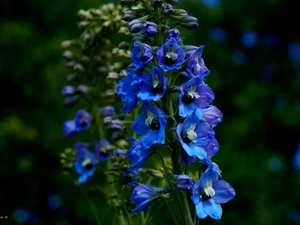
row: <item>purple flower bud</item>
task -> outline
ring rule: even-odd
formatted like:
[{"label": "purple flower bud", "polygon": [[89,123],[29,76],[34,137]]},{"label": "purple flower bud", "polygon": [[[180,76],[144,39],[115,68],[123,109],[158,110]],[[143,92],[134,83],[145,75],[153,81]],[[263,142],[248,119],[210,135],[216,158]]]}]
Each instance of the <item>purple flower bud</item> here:
[{"label": "purple flower bud", "polygon": [[196,51],[199,47],[191,45],[184,45],[183,48],[186,52],[186,56],[188,57]]},{"label": "purple flower bud", "polygon": [[74,65],[73,69],[78,72],[83,72],[84,70],[84,68],[82,64],[77,63],[77,64]]},{"label": "purple flower bud", "polygon": [[152,5],[156,7],[161,7],[163,2],[162,0],[152,0]]},{"label": "purple flower bud", "polygon": [[138,14],[136,10],[127,10],[123,11],[121,19],[125,21],[129,22],[137,18]]},{"label": "purple flower bud", "polygon": [[177,188],[181,190],[183,190],[190,189],[192,186],[193,185],[192,178],[184,174],[183,174],[176,176]]},{"label": "purple flower bud", "polygon": [[73,96],[75,93],[76,89],[72,86],[69,85],[64,87],[63,88],[61,92],[62,92],[62,95],[67,96]]},{"label": "purple flower bud", "polygon": [[114,116],[115,112],[115,110],[113,106],[108,106],[110,105],[103,107],[102,111],[102,115],[105,117],[110,116]]},{"label": "purple flower bud", "polygon": [[114,152],[115,156],[118,158],[125,158],[126,156],[126,154],[124,150],[120,149],[116,149]]},{"label": "purple flower bud", "polygon": [[157,31],[158,27],[155,23],[151,22],[146,22],[144,25],[144,29],[143,27],[142,32],[145,36],[150,37],[154,36],[158,31],[158,29]]},{"label": "purple flower bud", "polygon": [[109,123],[108,128],[109,129],[113,131],[120,131],[124,126],[121,120],[113,120]]},{"label": "purple flower bud", "polygon": [[176,40],[179,45],[183,44],[183,43],[182,39],[178,36],[180,36],[180,32],[176,29],[172,29],[167,32],[167,36],[166,40],[167,42],[170,38],[174,38]]},{"label": "purple flower bud", "polygon": [[168,4],[167,5],[163,5],[162,9],[162,13],[167,16],[169,16],[173,14],[173,6]]},{"label": "purple flower bud", "polygon": [[180,22],[181,22],[181,26],[184,28],[189,29],[194,29],[198,27],[199,26],[197,18],[191,16],[187,16],[183,18]]},{"label": "purple flower bud", "polygon": [[173,15],[178,16],[188,16],[188,14],[186,10],[180,9],[174,9],[173,11]]},{"label": "purple flower bud", "polygon": [[129,32],[134,33],[140,32],[144,27],[144,21],[141,19],[135,19],[131,21],[128,25],[129,25],[128,30],[129,28]]},{"label": "purple flower bud", "polygon": [[76,128],[75,122],[72,120],[67,120],[69,121],[65,121],[63,124],[63,130],[64,136],[69,137],[75,135],[77,133]]}]

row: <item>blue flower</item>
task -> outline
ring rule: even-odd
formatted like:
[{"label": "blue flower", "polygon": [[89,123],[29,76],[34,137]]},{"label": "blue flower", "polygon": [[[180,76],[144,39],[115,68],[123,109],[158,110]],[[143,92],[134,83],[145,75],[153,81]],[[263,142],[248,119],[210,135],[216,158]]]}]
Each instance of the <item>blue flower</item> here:
[{"label": "blue flower", "polygon": [[97,143],[95,145],[95,151],[98,159],[102,160],[100,161],[105,161],[109,159],[111,155],[109,150],[110,144],[106,139],[102,139]]},{"label": "blue flower", "polygon": [[88,128],[91,124],[91,115],[85,110],[79,110],[74,118],[74,120],[76,127],[76,131],[78,132]]},{"label": "blue flower", "polygon": [[137,205],[137,207],[131,211],[136,214],[137,213],[146,210],[151,204],[151,203],[159,193],[164,191],[166,189],[153,187],[145,184],[138,184],[134,189],[132,193],[131,199],[133,203]]},{"label": "blue flower", "polygon": [[192,186],[193,185],[192,178],[188,176],[185,174],[181,174],[177,176],[176,175],[175,179],[177,183],[177,188],[181,190],[183,190],[190,189]]},{"label": "blue flower", "polygon": [[63,122],[63,130],[64,136],[68,137],[73,136],[77,133],[76,128],[75,122],[73,120],[70,120]]},{"label": "blue flower", "polygon": [[168,71],[177,70],[181,67],[181,65],[184,60],[186,54],[184,50],[178,46],[178,44],[175,38],[170,38],[164,45],[157,49],[156,54],[157,54],[157,58],[159,65],[164,71]]},{"label": "blue flower", "polygon": [[74,164],[75,171],[80,175],[78,181],[79,184],[81,184],[85,182],[89,177],[93,176],[94,173],[96,169],[96,160],[94,154],[84,148],[80,148],[77,152],[77,156],[75,161]]},{"label": "blue flower", "polygon": [[135,163],[129,167],[129,171],[133,171],[138,169],[144,166],[149,157],[149,149],[145,148],[144,147],[141,142],[142,141],[129,137],[125,140],[128,140],[132,142],[132,144],[127,153],[127,157],[130,162]]},{"label": "blue flower", "polygon": [[131,51],[132,59],[134,65],[137,69],[145,67],[149,62],[151,62],[153,58],[152,51],[151,47],[149,45],[142,43],[139,41],[135,41],[134,43],[134,47]]},{"label": "blue flower", "polygon": [[126,70],[127,76],[125,77],[117,83],[117,93],[121,98],[122,104],[123,102],[123,107],[121,110],[122,113],[126,114],[129,112],[137,105],[138,101],[137,95],[139,92],[138,82],[139,78],[143,75],[139,72],[131,69],[127,69],[129,70]]},{"label": "blue flower", "polygon": [[204,108],[208,106],[213,101],[214,97],[213,91],[208,86],[203,83],[203,81],[200,76],[198,76],[191,79],[186,83],[182,84],[179,88],[180,89],[179,98],[179,114],[181,117],[185,117],[191,113],[192,113],[195,108]]},{"label": "blue flower", "polygon": [[178,139],[181,144],[183,148],[189,156],[195,156],[199,158],[201,160],[205,159],[208,157],[207,152],[206,152],[204,147],[214,138],[214,129],[210,128],[208,124],[204,122],[201,122],[202,115],[200,110],[195,109],[192,114],[191,114],[185,119],[183,123],[178,125],[176,129]]},{"label": "blue flower", "polygon": [[142,137],[141,141],[144,148],[149,148],[152,144],[156,143],[160,144],[164,144],[165,140],[165,134],[164,130],[166,126],[167,121],[166,120],[164,114],[162,110],[153,106],[150,102],[146,101],[143,101],[142,110],[143,108],[143,113],[139,114],[136,119],[132,126],[132,130],[137,133],[141,135],[142,135]]},{"label": "blue flower", "polygon": [[180,161],[181,165],[189,165],[189,166],[193,164],[195,162],[196,158],[196,156],[190,156],[185,152],[187,151],[181,151],[180,157]]},{"label": "blue flower", "polygon": [[197,50],[192,53],[186,61],[186,65],[185,69],[191,78],[195,76],[196,76],[200,75],[202,79],[206,76],[209,75],[210,72],[205,65],[202,56],[202,50],[204,47],[205,46],[200,46]]},{"label": "blue flower", "polygon": [[143,100],[154,101],[155,101],[161,98],[164,94],[166,90],[167,79],[156,66],[153,66],[151,71],[150,74],[147,74],[141,77],[139,81],[138,85],[140,89],[140,93],[137,95],[139,99]]},{"label": "blue flower", "polygon": [[232,199],[235,195],[235,191],[232,186],[223,180],[219,180],[219,175],[214,169],[209,167],[203,174],[199,180],[195,182],[192,188],[192,194],[191,198],[196,207],[196,213],[199,218],[203,219],[209,216],[214,219],[221,219],[222,213],[222,208],[220,204],[225,203]]}]

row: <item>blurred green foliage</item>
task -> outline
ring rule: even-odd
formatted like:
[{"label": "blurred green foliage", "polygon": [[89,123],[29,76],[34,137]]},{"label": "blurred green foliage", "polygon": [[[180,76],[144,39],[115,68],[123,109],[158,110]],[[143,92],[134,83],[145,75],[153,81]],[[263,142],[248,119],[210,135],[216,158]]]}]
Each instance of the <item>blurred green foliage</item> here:
[{"label": "blurred green foliage", "polygon": [[[291,43],[300,43],[297,15],[300,5],[298,1],[285,0],[237,1],[223,0],[215,7],[206,6],[204,1],[181,1],[180,6],[199,19],[199,29],[181,32],[185,44],[205,45],[203,56],[211,73],[205,82],[214,90],[215,96],[214,104],[224,113],[224,121],[215,128],[217,138],[220,144],[220,151],[213,159],[220,167],[223,172],[223,179],[229,182],[236,190],[236,198],[223,206],[223,218],[219,221],[205,219],[199,224],[246,224],[265,225],[300,224],[300,176],[294,169],[291,162],[300,138],[300,71],[296,61],[289,54]],[[104,2],[93,0],[60,0],[28,1],[6,0],[0,2],[0,50],[0,73],[2,104],[0,127],[0,175],[1,179],[0,194],[0,216],[9,216],[4,224],[19,224],[14,218],[15,209],[23,208],[36,213],[36,224],[66,225],[71,224],[96,224],[88,202],[78,186],[74,185],[75,177],[63,175],[59,162],[61,152],[72,145],[75,139],[63,139],[61,124],[65,120],[73,117],[74,112],[63,107],[63,98],[60,94],[61,89],[66,83],[67,70],[61,55],[60,43],[64,40],[76,38],[81,34],[76,25],[80,20],[75,13],[79,10],[98,6]],[[105,196],[101,196],[88,184],[84,184],[103,224],[109,224],[113,217],[113,211],[106,207]],[[257,41],[253,47],[245,47],[241,42],[241,35],[249,30],[254,31],[257,36]],[[57,209],[52,209],[47,203],[47,198],[53,194],[59,195],[63,205]],[[226,32],[224,41],[217,41],[212,38],[212,28],[220,28]],[[168,224],[173,221],[162,213],[153,224]],[[101,181],[101,173],[90,182]]]}]

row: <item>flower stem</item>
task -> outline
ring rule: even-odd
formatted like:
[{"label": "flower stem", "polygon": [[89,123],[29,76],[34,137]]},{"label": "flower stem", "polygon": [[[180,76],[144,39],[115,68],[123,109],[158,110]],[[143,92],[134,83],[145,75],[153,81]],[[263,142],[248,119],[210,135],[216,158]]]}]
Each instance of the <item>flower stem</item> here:
[{"label": "flower stem", "polygon": [[186,193],[181,191],[180,192],[179,194],[181,201],[182,199],[183,205],[185,216],[185,224],[189,225],[193,225],[193,223],[190,211],[189,205],[187,200]]},{"label": "flower stem", "polygon": [[145,224],[144,217],[144,212],[139,212],[137,216],[138,216],[138,225],[144,225]]}]

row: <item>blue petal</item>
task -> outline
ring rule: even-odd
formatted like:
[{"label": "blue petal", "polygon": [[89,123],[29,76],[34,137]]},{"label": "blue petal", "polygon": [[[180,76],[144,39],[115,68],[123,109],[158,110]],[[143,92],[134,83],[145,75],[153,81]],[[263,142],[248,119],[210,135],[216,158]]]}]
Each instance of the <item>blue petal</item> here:
[{"label": "blue petal", "polygon": [[205,148],[200,147],[193,143],[191,143],[188,145],[190,149],[190,152],[194,155],[192,156],[196,156],[201,160],[205,159],[207,156],[207,154],[205,150],[203,149]]},{"label": "blue petal", "polygon": [[192,202],[196,205],[200,203],[201,201],[201,199],[199,193],[192,195],[191,198]]},{"label": "blue petal", "polygon": [[145,120],[147,119],[147,115],[145,111],[144,112],[144,113],[138,115],[135,121],[132,125],[132,127],[131,127],[133,131],[137,133],[142,135],[148,132],[149,131],[149,127],[145,124]]},{"label": "blue petal", "polygon": [[141,141],[142,139],[142,143],[144,148],[148,148],[157,140],[157,136],[158,132],[151,132],[151,131],[143,135]]},{"label": "blue petal", "polygon": [[218,172],[210,168],[208,168],[202,175],[200,179],[200,187],[203,188],[204,188],[207,182],[208,181],[212,181],[213,183],[217,181],[218,181],[219,177],[219,176]]},{"label": "blue petal", "polygon": [[221,219],[222,213],[222,208],[220,204],[216,203],[211,199],[209,200],[207,200],[202,202],[203,204],[203,208],[205,213],[209,215],[211,218],[216,219]]},{"label": "blue petal", "polygon": [[213,200],[217,203],[225,203],[232,199],[235,195],[235,191],[233,187],[230,184],[223,180],[220,180],[213,184],[213,188],[215,191],[215,196],[213,196]]},{"label": "blue petal", "polygon": [[202,200],[200,203],[196,205],[196,213],[198,218],[203,219],[207,217],[207,214],[204,210]]}]

